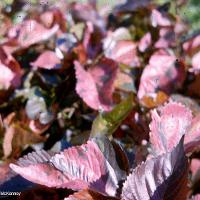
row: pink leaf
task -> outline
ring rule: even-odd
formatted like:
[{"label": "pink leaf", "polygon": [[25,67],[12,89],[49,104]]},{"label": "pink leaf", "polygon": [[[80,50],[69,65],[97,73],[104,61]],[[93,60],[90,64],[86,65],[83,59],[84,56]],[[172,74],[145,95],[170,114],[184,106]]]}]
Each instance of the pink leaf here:
[{"label": "pink leaf", "polygon": [[188,166],[187,159],[184,153],[183,144],[183,139],[172,151],[159,156],[148,160],[137,167],[133,171],[128,177],[126,181],[123,186],[122,193],[122,200],[161,200],[165,199],[182,200],[186,200],[188,190],[187,186]]},{"label": "pink leaf", "polygon": [[191,72],[193,72],[197,74],[200,72],[200,50],[199,52],[195,54],[192,58],[192,68],[188,70]]},{"label": "pink leaf", "polygon": [[40,152],[36,152],[30,153],[22,158],[20,158],[17,164],[10,164],[11,169],[25,178],[33,182],[50,187],[62,187],[64,183],[68,181],[67,177],[63,176],[61,172],[55,168],[52,164],[48,163],[51,157],[47,152],[43,151],[38,151]]},{"label": "pink leaf", "polygon": [[140,65],[140,61],[138,56],[137,53],[137,46],[134,42],[130,41],[126,41],[122,40],[121,41],[117,41],[117,42],[112,48],[108,54],[107,52],[107,57],[112,59],[120,63],[122,63],[133,67],[138,66]]},{"label": "pink leaf", "polygon": [[190,199],[192,200],[200,200],[200,194],[197,194]]},{"label": "pink leaf", "polygon": [[[180,87],[184,80],[185,76],[185,71],[184,66],[181,62],[177,62],[175,56],[168,53],[167,51],[163,50],[159,50],[152,55],[149,61],[149,65],[147,65],[143,71],[140,81],[140,83],[138,93],[138,98],[141,99],[145,96],[150,96],[155,97],[157,91],[159,90],[163,91],[167,93],[171,92],[174,88],[175,87]],[[173,83],[176,82],[176,84]]]},{"label": "pink leaf", "polygon": [[195,151],[196,148],[199,148],[200,142],[200,114],[199,114],[194,118],[193,118],[190,128],[188,131],[188,132],[185,137],[184,143],[185,145],[185,151],[188,153],[194,151]]},{"label": "pink leaf", "polygon": [[153,27],[162,26],[170,26],[171,24],[171,22],[168,16],[167,17],[167,13],[162,12],[164,13],[162,13],[155,9],[152,10],[151,19],[152,25]]},{"label": "pink leaf", "polygon": [[51,9],[45,12],[40,15],[40,20],[45,27],[49,28],[56,24],[58,24],[61,31],[66,32],[66,20],[64,15],[59,9],[54,7],[54,8]]},{"label": "pink leaf", "polygon": [[96,143],[92,141],[88,141],[87,144],[70,148],[58,154],[51,156],[45,151],[31,153],[24,157],[18,160],[18,164],[11,164],[10,166],[13,170],[21,175],[25,178],[33,182],[51,187],[62,187],[69,188],[74,190],[91,189],[106,195],[114,196],[118,187],[118,183],[124,176],[124,172],[119,170],[116,165],[110,164],[108,160],[104,156]]},{"label": "pink leaf", "polygon": [[193,179],[195,176],[196,174],[197,176],[198,170],[200,173],[200,159],[193,158],[191,161],[190,169],[192,173]]},{"label": "pink leaf", "polygon": [[11,29],[9,31],[8,35],[10,38],[14,38],[18,41],[19,45],[23,48],[25,48],[29,47],[29,46],[37,43],[48,39],[52,36],[58,31],[59,27],[57,24],[55,25],[50,29],[45,28],[43,25],[34,20],[26,20],[21,24],[17,25]]},{"label": "pink leaf", "polygon": [[76,90],[79,95],[84,101],[87,105],[96,110],[101,109],[108,111],[112,109],[112,95],[114,88],[114,82],[117,75],[118,69],[118,65],[113,61],[109,59],[104,58],[97,64],[93,66],[91,66],[87,72],[84,68],[80,63],[76,61],[74,62],[75,66],[77,82],[76,86]]},{"label": "pink leaf", "polygon": [[157,111],[158,110],[153,110],[151,114],[152,118],[152,120],[150,124],[150,140],[154,151],[158,154],[164,153],[171,150],[176,146],[183,135],[186,134],[192,120],[192,115],[190,110],[181,104],[179,103],[173,102],[169,102],[169,103],[162,107]]},{"label": "pink leaf", "polygon": [[47,50],[48,51],[45,51],[38,57],[36,61],[32,62],[31,65],[35,68],[54,69],[60,68],[61,64],[61,62],[59,58],[57,57],[55,52]]},{"label": "pink leaf", "polygon": [[149,48],[152,42],[151,33],[149,32],[145,34],[141,39],[138,45],[138,47],[141,52],[145,52],[145,50]]}]

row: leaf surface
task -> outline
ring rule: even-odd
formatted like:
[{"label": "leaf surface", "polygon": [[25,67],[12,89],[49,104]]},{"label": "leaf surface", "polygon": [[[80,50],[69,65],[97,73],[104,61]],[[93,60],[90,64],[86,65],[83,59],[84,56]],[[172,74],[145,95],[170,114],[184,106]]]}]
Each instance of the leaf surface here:
[{"label": "leaf surface", "polygon": [[97,65],[93,66],[86,71],[82,65],[77,61],[74,62],[75,66],[77,82],[76,85],[76,90],[79,95],[88,106],[96,110],[101,109],[107,111],[111,110],[113,106],[112,100],[112,96],[114,89],[114,82],[117,75],[118,70],[118,66],[115,62],[110,59],[106,59],[101,60]]},{"label": "leaf surface", "polygon": [[[48,153],[44,151],[35,152],[31,153],[24,157],[20,159],[17,164],[11,164],[10,166],[14,171],[30,181],[50,187],[58,187],[67,188],[75,190],[90,189],[101,193],[105,195],[111,196],[115,196],[119,181],[124,178],[124,173],[117,165],[115,158],[108,158],[112,159],[113,163],[108,163],[112,160],[107,160],[107,156],[105,156],[100,150],[97,144],[93,141],[88,141],[87,143],[80,146],[72,147],[59,153],[52,156]],[[106,143],[105,147],[109,146],[109,149],[106,149],[106,153],[114,155],[114,151],[108,143]],[[103,139],[103,143],[105,142]]]},{"label": "leaf surface", "polygon": [[174,102],[170,102],[161,107],[158,111],[156,110],[151,111],[152,121],[150,124],[150,141],[155,152],[158,154],[164,153],[171,150],[176,146],[183,135],[187,133],[187,131],[190,126],[192,119],[192,115],[190,110],[181,104],[179,103]]},{"label": "leaf surface", "polygon": [[128,177],[123,187],[122,194],[122,200],[166,200],[170,199],[182,200],[186,200],[187,193],[188,191],[187,184],[188,168],[188,164],[187,159],[184,153],[183,144],[183,138],[181,141],[172,151],[159,156],[148,160],[144,163],[134,169],[133,171]]}]

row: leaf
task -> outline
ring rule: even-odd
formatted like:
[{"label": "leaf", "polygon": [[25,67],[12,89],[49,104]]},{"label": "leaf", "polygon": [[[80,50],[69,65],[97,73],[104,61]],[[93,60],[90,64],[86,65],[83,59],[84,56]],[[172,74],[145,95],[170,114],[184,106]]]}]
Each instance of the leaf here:
[{"label": "leaf", "polygon": [[156,154],[159,154],[167,152],[171,150],[176,146],[183,135],[187,133],[188,129],[190,126],[192,119],[192,115],[190,110],[181,104],[179,103],[173,102],[169,102],[162,107],[157,110],[153,110],[151,113],[152,120],[150,124],[150,141],[152,145],[152,147]]},{"label": "leaf", "polygon": [[197,182],[197,184],[199,180],[200,182],[200,159],[193,158],[191,161],[190,168],[190,170],[192,174],[192,179],[193,183]]},{"label": "leaf", "polygon": [[170,97],[173,101],[178,102],[179,102],[190,109],[191,110],[193,115],[196,116],[200,111],[200,107],[196,101],[195,100],[195,99],[185,96],[184,96],[180,94],[172,94]]},{"label": "leaf", "polygon": [[11,28],[8,33],[9,37],[17,40],[19,46],[23,48],[26,48],[30,46],[31,45],[47,40],[51,37],[57,32],[59,28],[58,24],[55,25],[50,29],[45,28],[44,26],[36,21],[31,19],[32,20],[26,20],[22,22],[22,23]]},{"label": "leaf", "polygon": [[135,89],[134,79],[133,79],[131,74],[124,73],[119,71],[119,72],[115,81],[115,87],[118,89],[129,92],[133,92],[136,93],[136,87]]},{"label": "leaf", "polygon": [[[74,190],[91,189],[102,194],[110,196],[115,196],[118,187],[118,183],[124,176],[119,177],[119,173],[123,171],[119,171],[119,167],[113,163],[109,163],[109,160],[106,159],[100,150],[97,144],[93,141],[88,141],[87,144],[82,144],[84,145],[69,148],[57,154],[50,156],[47,152],[43,151],[35,152],[31,153],[24,157],[19,160],[17,164],[11,164],[10,166],[14,171],[18,173],[25,178],[33,182],[51,187],[56,187],[69,188]],[[113,151],[112,149],[109,150]]]},{"label": "leaf", "polygon": [[189,69],[190,72],[194,72],[195,74],[199,74],[200,70],[200,63],[199,65],[200,61],[200,50],[199,52],[195,54],[192,58],[192,68]]},{"label": "leaf", "polygon": [[188,168],[188,164],[187,159],[184,153],[183,144],[183,138],[181,141],[172,151],[159,156],[148,160],[135,168],[131,174],[128,177],[126,181],[123,186],[122,193],[122,200],[162,200],[167,199],[186,200],[188,189],[187,184]]},{"label": "leaf", "polygon": [[153,27],[162,26],[170,26],[172,25],[171,20],[170,20],[167,12],[161,12],[155,9],[152,10],[151,18],[151,22]]},{"label": "leaf", "polygon": [[55,169],[55,168],[52,164],[48,164],[48,162],[51,157],[48,153],[42,150],[42,151],[30,153],[22,158],[20,158],[16,164],[10,164],[10,168],[14,171],[22,176],[27,179],[33,182],[50,187],[62,187],[64,182],[64,181],[68,181],[67,177],[63,176],[62,172],[59,171]]},{"label": "leaf", "polygon": [[91,67],[88,71],[85,70],[81,64],[77,61],[74,62],[75,66],[77,82],[76,85],[76,91],[88,106],[96,110],[101,109],[107,111],[111,110],[113,105],[112,102],[112,94],[114,90],[114,81],[116,77],[118,70],[118,65],[113,61],[109,59],[104,58],[97,64]]},{"label": "leaf", "polygon": [[103,32],[105,31],[105,22],[101,16],[99,14],[92,6],[93,5],[87,4],[82,4],[77,2],[77,3],[72,4],[70,10],[74,19],[80,21],[88,22],[89,21],[91,22]]},{"label": "leaf", "polygon": [[192,196],[191,200],[200,200],[200,194],[195,194],[197,195]]},{"label": "leaf", "polygon": [[[102,135],[98,135],[90,140],[94,141],[96,143],[103,154],[106,160],[111,166],[114,170],[115,168],[115,174],[118,180],[122,180],[125,179],[125,172],[120,169],[117,162],[116,158],[116,154],[114,148],[112,144],[106,136]],[[125,154],[125,152],[120,152],[123,154]]]},{"label": "leaf", "polygon": [[160,48],[164,48],[162,49],[167,48],[174,47],[176,46],[175,35],[176,37],[174,29],[171,27],[164,27],[166,28],[161,28],[159,31],[159,38],[155,44],[155,47],[159,49]]},{"label": "leaf", "polygon": [[150,46],[152,42],[152,40],[151,33],[149,32],[147,33],[143,36],[139,42],[138,47],[138,48],[140,51],[141,52],[145,52]]},{"label": "leaf", "polygon": [[[158,51],[154,53],[151,57],[149,61],[149,65],[147,65],[143,71],[142,75],[140,79],[140,83],[137,97],[140,99],[145,96],[150,96],[154,98],[155,98],[157,92],[161,90],[167,94],[173,91],[173,89],[177,88],[181,86],[185,78],[185,70],[184,66],[182,62],[176,61],[176,59],[175,55],[171,54],[164,50],[158,50]],[[176,82],[176,84],[173,83]]]},{"label": "leaf", "polygon": [[3,142],[3,149],[5,158],[10,157],[8,156],[15,157],[21,152],[21,150],[25,147],[23,146],[37,143],[42,142],[46,140],[46,138],[47,137],[39,135],[43,132],[41,130],[36,132],[34,130],[30,129],[29,128],[29,121],[21,114],[23,116],[17,117],[16,113],[10,113],[4,120],[5,128],[6,126],[5,130]]},{"label": "leaf", "polygon": [[57,56],[55,52],[51,51],[44,51],[35,61],[30,63],[35,69],[40,68],[49,69],[47,70],[53,69],[57,69],[61,67],[61,62],[60,60]]},{"label": "leaf", "polygon": [[185,149],[186,153],[191,153],[197,149],[199,149],[200,141],[200,114],[197,115],[197,116],[193,118],[191,123],[190,128],[188,131],[188,132],[185,136],[184,145],[185,143]]},{"label": "leaf", "polygon": [[83,41],[82,43],[85,50],[87,54],[88,59],[94,60],[92,59],[98,58],[99,54],[101,55],[102,45],[102,44],[100,41],[103,39],[104,35],[104,34],[90,22],[88,21],[86,24],[86,25],[83,37]]},{"label": "leaf", "polygon": [[134,67],[138,66],[140,65],[140,61],[138,56],[137,53],[137,47],[136,43],[135,43],[131,41],[125,41],[122,40],[115,42],[115,45],[113,45],[107,49],[105,53],[106,57],[110,58],[120,63]]},{"label": "leaf", "polygon": [[59,9],[54,7],[50,10],[48,10],[40,15],[40,20],[45,27],[50,28],[56,24],[58,24],[61,31],[65,32],[66,30],[66,20],[64,14],[65,13],[62,13]]},{"label": "leaf", "polygon": [[19,63],[13,58],[11,54],[7,53],[4,49],[0,47],[0,89],[6,89],[6,90],[11,86],[15,88],[19,86],[21,83],[22,72],[23,72],[20,67]]},{"label": "leaf", "polygon": [[103,134],[107,135],[111,135],[118,127],[121,123],[128,115],[134,106],[133,95],[130,95],[129,97],[116,106],[115,106],[113,110],[107,113],[99,114],[95,120],[94,121],[92,125],[91,135]]}]

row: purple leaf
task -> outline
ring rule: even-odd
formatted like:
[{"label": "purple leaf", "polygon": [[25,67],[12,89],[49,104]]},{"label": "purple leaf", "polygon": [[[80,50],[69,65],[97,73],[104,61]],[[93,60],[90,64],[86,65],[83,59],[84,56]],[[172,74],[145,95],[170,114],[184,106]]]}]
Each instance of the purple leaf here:
[{"label": "purple leaf", "polygon": [[186,200],[187,193],[188,191],[187,184],[188,168],[188,164],[187,159],[184,153],[183,144],[183,138],[181,141],[172,151],[159,156],[148,160],[144,163],[134,169],[133,171],[128,177],[126,181],[123,186],[122,193],[122,200],[160,200],[167,199]]}]

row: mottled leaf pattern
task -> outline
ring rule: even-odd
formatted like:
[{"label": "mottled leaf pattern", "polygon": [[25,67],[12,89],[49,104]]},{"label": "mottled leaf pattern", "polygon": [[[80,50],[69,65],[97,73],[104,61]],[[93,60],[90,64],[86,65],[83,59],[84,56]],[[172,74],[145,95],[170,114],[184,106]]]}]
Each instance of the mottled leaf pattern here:
[{"label": "mottled leaf pattern", "polygon": [[111,110],[113,106],[112,100],[112,96],[114,89],[114,81],[116,77],[118,70],[118,66],[114,61],[104,58],[106,59],[101,60],[97,65],[92,66],[86,71],[82,65],[79,62],[75,61],[76,78],[77,78],[76,90],[80,97],[84,100],[87,105],[96,110],[101,109],[107,111]]},{"label": "mottled leaf pattern", "polygon": [[[89,188],[106,195],[115,196],[118,187],[118,183],[124,176],[124,172],[121,171],[117,165],[115,158],[108,158],[113,160],[107,160],[108,156],[106,156],[111,154],[114,155],[114,150],[110,145],[109,149],[103,149],[108,152],[104,156],[96,143],[92,141],[88,141],[87,144],[84,144],[81,146],[72,147],[57,154],[50,156],[46,151],[35,152],[31,153],[24,157],[20,159],[17,164],[11,164],[10,166],[15,172],[20,174],[25,178],[33,182],[51,187],[56,187],[69,188],[75,190],[87,189]],[[100,145],[106,142],[105,147],[109,146],[109,141],[104,139]]]}]

